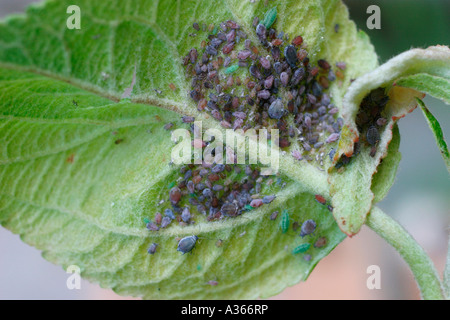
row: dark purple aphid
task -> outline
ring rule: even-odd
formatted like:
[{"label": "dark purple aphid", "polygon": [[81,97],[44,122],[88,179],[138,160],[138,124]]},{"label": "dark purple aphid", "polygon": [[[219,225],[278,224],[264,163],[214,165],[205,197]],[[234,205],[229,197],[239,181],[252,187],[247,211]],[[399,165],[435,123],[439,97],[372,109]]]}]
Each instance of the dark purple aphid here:
[{"label": "dark purple aphid", "polygon": [[273,68],[274,66],[274,69],[277,74],[281,74],[281,73],[283,70],[282,64],[279,62],[275,62]]},{"label": "dark purple aphid", "polygon": [[374,146],[375,145],[379,142],[380,138],[380,136],[378,130],[375,126],[370,126],[368,130],[366,135],[367,141],[370,145]]},{"label": "dark purple aphid", "polygon": [[261,66],[265,69],[270,69],[271,65],[269,60],[264,57],[261,57],[260,60]]},{"label": "dark purple aphid", "polygon": [[299,84],[299,82],[303,79],[305,75],[305,71],[304,68],[298,68],[294,73],[291,80],[291,84],[295,86]]},{"label": "dark purple aphid", "polygon": [[284,113],[283,103],[282,103],[281,99],[275,99],[277,100],[273,101],[268,110],[268,114],[270,118],[275,119],[279,119],[283,117]]},{"label": "dark purple aphid", "polygon": [[210,45],[211,46],[207,46],[205,50],[208,55],[215,56],[217,55],[217,51],[214,47]]},{"label": "dark purple aphid", "polygon": [[148,252],[148,253],[153,255],[154,254],[156,253],[156,248],[157,250],[158,244],[156,243],[151,243],[153,244],[149,247]]},{"label": "dark purple aphid", "polygon": [[198,237],[194,235],[193,236],[189,236],[182,238],[179,242],[177,247],[177,251],[179,251],[183,253],[184,254],[190,252],[195,246],[196,242],[198,239]]},{"label": "dark purple aphid", "polygon": [[196,102],[198,102],[202,97],[201,93],[197,90],[192,90],[190,93],[190,97]]},{"label": "dark purple aphid", "polygon": [[305,150],[306,151],[311,151],[312,148],[311,147],[306,141],[304,144],[303,142],[303,147]]},{"label": "dark purple aphid", "polygon": [[307,114],[304,118],[304,123],[307,128],[310,128],[312,123],[311,117],[308,115]]},{"label": "dark purple aphid", "polygon": [[326,107],[322,105],[323,106],[319,107],[317,111],[319,116],[321,116],[325,115],[325,114],[327,110],[327,108]]},{"label": "dark purple aphid", "polygon": [[289,77],[288,73],[287,72],[282,72],[280,75],[280,79],[282,84],[284,85],[282,86],[286,86],[288,85]]},{"label": "dark purple aphid", "polygon": [[262,77],[261,73],[258,68],[254,65],[252,65],[249,69],[250,74],[254,77],[258,79],[262,79]]},{"label": "dark purple aphid", "polygon": [[161,224],[161,228],[165,228],[171,223],[172,219],[170,217],[164,216],[166,217],[163,217]]},{"label": "dark purple aphid", "polygon": [[235,216],[238,214],[238,208],[236,204],[232,203],[224,203],[226,204],[222,205],[221,209],[220,209],[223,215],[228,216],[234,217]]},{"label": "dark purple aphid", "polygon": [[194,193],[195,186],[193,181],[188,181],[186,185],[189,193],[192,193],[190,194]]},{"label": "dark purple aphid", "polygon": [[205,188],[202,193],[203,195],[203,196],[207,197],[211,197],[212,196],[212,192],[211,189],[207,188]]},{"label": "dark purple aphid", "polygon": [[223,65],[224,67],[228,67],[230,65],[231,61],[231,57],[227,56],[224,60],[224,64]]},{"label": "dark purple aphid", "polygon": [[329,153],[328,156],[329,154],[330,161],[333,161],[333,158],[337,150],[335,149],[337,148],[332,148]]},{"label": "dark purple aphid", "polygon": [[335,32],[338,33],[340,26],[339,24],[335,24],[334,29]]},{"label": "dark purple aphid", "polygon": [[300,236],[303,237],[311,234],[315,231],[316,227],[316,222],[310,218],[303,223],[301,227],[301,231]]},{"label": "dark purple aphid", "polygon": [[258,92],[257,96],[262,99],[269,99],[270,95],[270,92],[267,90],[262,90]]},{"label": "dark purple aphid", "polygon": [[284,53],[287,61],[292,68],[295,68],[298,60],[297,57],[297,52],[294,45],[288,45],[285,49]]},{"label": "dark purple aphid", "polygon": [[170,122],[166,124],[165,123],[164,128],[165,130],[169,130],[173,127],[173,123],[170,123]]},{"label": "dark purple aphid", "polygon": [[185,207],[183,210],[182,215],[181,213],[181,218],[184,222],[188,223],[189,222],[191,218],[191,214],[188,207]]},{"label": "dark purple aphid", "polygon": [[146,226],[148,230],[153,231],[158,231],[159,229],[159,228],[155,223],[149,222],[148,222]]},{"label": "dark purple aphid", "polygon": [[321,96],[322,95],[322,91],[323,89],[319,83],[315,81],[314,81],[311,87],[313,95],[317,97],[317,96]]},{"label": "dark purple aphid", "polygon": [[212,168],[211,171],[214,173],[219,173],[224,171],[225,167],[225,165],[223,164],[218,164]]},{"label": "dark purple aphid", "polygon": [[267,32],[267,31],[266,27],[262,24],[258,24],[256,28],[256,33],[260,40],[265,40]]},{"label": "dark purple aphid", "polygon": [[265,79],[267,80],[264,80],[264,87],[267,89],[271,89],[274,81],[274,77],[275,76],[271,75],[270,76]]},{"label": "dark purple aphid", "polygon": [[243,60],[247,59],[251,54],[251,51],[249,50],[242,50],[244,51],[240,51],[237,56],[239,58],[237,59]]},{"label": "dark purple aphid", "polygon": [[322,142],[318,142],[314,144],[314,148],[317,149],[318,149],[323,146],[324,143]]},{"label": "dark purple aphid", "polygon": [[193,23],[193,28],[198,31],[200,30],[200,27],[198,23],[196,22]]},{"label": "dark purple aphid", "polygon": [[276,197],[275,195],[270,195],[272,196],[264,196],[262,200],[262,201],[264,204],[268,204],[272,202]]},{"label": "dark purple aphid", "polygon": [[168,217],[173,220],[175,219],[175,216],[172,210],[170,209],[165,209],[164,214],[167,218]]},{"label": "dark purple aphid", "polygon": [[223,42],[224,41],[218,38],[213,38],[210,43],[210,45],[217,49]]},{"label": "dark purple aphid", "polygon": [[278,211],[274,211],[270,216],[270,220],[276,220],[277,217],[279,212]]},{"label": "dark purple aphid", "polygon": [[311,94],[307,94],[307,98],[309,103],[311,104],[315,104],[317,101],[317,100],[316,96],[315,96]]},{"label": "dark purple aphid", "polygon": [[330,143],[334,142],[338,140],[340,135],[338,134],[340,133],[333,133],[326,139],[326,143]]},{"label": "dark purple aphid", "polygon": [[190,62],[193,64],[195,63],[198,57],[198,53],[196,49],[194,48],[192,48],[189,53]]},{"label": "dark purple aphid", "polygon": [[327,112],[331,115],[333,115],[339,112],[339,109],[335,107],[333,108],[332,108]]},{"label": "dark purple aphid", "polygon": [[236,32],[233,28],[226,36],[227,43],[228,41],[229,43],[234,41],[235,40]]}]

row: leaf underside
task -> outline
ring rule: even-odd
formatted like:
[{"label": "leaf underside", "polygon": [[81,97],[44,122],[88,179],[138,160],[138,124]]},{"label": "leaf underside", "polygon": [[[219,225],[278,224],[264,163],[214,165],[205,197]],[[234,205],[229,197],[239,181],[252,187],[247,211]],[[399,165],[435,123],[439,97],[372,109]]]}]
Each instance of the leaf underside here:
[{"label": "leaf underside", "polygon": [[[379,167],[381,160],[386,161],[385,157],[389,155],[390,168],[395,172],[400,156],[388,151],[393,135],[396,121],[415,109],[417,105],[417,99],[422,98],[427,93],[448,102],[450,89],[450,49],[445,46],[437,46],[424,49],[412,49],[393,58],[373,71],[355,80],[348,90],[344,98],[342,113],[345,124],[335,159],[339,159],[343,155],[352,156],[354,149],[355,142],[360,142],[360,151],[343,170],[331,170],[329,180],[331,185],[332,203],[335,208],[334,215],[341,229],[350,236],[358,232],[373,204],[382,199],[381,195],[385,195],[393,179],[393,175],[382,173],[385,179],[381,179],[375,176],[371,186],[372,176],[379,169],[383,169],[384,163]],[[380,137],[374,156],[370,155],[371,147],[367,142],[367,138],[359,134],[355,121],[362,101],[371,91],[381,87],[385,89],[389,99],[382,115],[386,118],[387,122],[380,130]],[[378,183],[386,184],[377,187]],[[356,193],[351,192],[358,189]]]},{"label": "leaf underside", "polygon": [[[144,218],[154,219],[161,200],[167,200],[168,186],[176,180],[178,168],[170,165],[171,134],[162,127],[170,121],[177,127],[187,127],[179,121],[182,115],[194,116],[208,127],[219,127],[217,122],[198,112],[194,103],[188,98],[189,82],[182,69],[181,58],[193,47],[199,48],[207,33],[193,38],[192,22],[209,25],[232,19],[238,22],[248,34],[253,34],[252,21],[255,14],[261,18],[268,9],[262,1],[122,1],[51,1],[29,8],[26,16],[10,18],[0,25],[0,223],[43,252],[45,258],[64,267],[75,264],[81,267],[82,276],[122,294],[154,299],[246,299],[271,296],[307,277],[317,263],[346,237],[327,208],[315,200],[314,195],[320,194],[333,203],[335,216],[344,216],[360,199],[343,200],[336,196],[332,198],[328,183],[329,175],[308,162],[294,160],[288,152],[280,158],[280,178],[288,184],[283,188],[266,185],[263,190],[276,193],[277,200],[236,218],[207,223],[202,216],[195,217],[196,224],[183,227],[174,223],[168,228],[154,233],[145,229]],[[323,58],[333,65],[339,61],[347,62],[346,77],[329,88],[333,103],[342,111],[342,100],[351,80],[377,67],[376,56],[366,35],[355,28],[344,5],[339,1],[274,1],[270,4],[277,7],[276,28],[292,35],[302,34],[313,62]],[[372,181],[379,160],[368,159],[366,163],[346,172],[372,170],[367,179],[351,186],[350,191],[372,188],[376,200],[381,200],[393,182],[392,178],[398,163],[398,134],[394,134],[389,153]],[[313,235],[302,238],[290,228],[286,235],[280,231],[279,219],[272,221],[269,216],[275,211],[289,210],[291,223],[314,219],[318,227]],[[74,4],[82,8],[81,30],[67,30],[65,9]],[[199,239],[192,253],[182,254],[176,251],[178,237],[197,235]],[[306,261],[303,254],[292,255],[292,249],[303,243],[313,244],[306,254],[311,255],[311,261]],[[136,76],[129,99],[121,100],[123,94]],[[313,243],[321,237],[327,237],[326,245],[317,249]],[[147,250],[151,243],[158,243],[157,253],[149,255]],[[218,286],[208,285],[210,280],[218,280]],[[175,84],[176,90],[169,90],[169,83]],[[330,167],[332,162],[327,159],[325,166]]]}]

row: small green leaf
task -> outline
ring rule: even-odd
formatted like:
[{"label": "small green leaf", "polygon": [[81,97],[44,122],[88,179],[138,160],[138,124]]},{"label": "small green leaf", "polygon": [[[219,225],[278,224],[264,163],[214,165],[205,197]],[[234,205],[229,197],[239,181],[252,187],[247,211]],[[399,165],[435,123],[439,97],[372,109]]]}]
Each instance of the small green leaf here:
[{"label": "small green leaf", "polygon": [[[450,156],[448,148],[440,125],[438,121],[428,109],[425,105],[423,101],[417,98],[417,101],[426,119],[428,124],[434,135],[438,146],[443,158],[447,168],[450,174]],[[450,85],[449,87],[446,89],[450,89]]]},{"label": "small green leaf", "polygon": [[450,79],[444,77],[432,75],[424,73],[419,73],[407,77],[401,78],[396,81],[396,85],[404,87],[411,88],[416,90],[430,95],[442,100],[448,104],[450,104]]}]

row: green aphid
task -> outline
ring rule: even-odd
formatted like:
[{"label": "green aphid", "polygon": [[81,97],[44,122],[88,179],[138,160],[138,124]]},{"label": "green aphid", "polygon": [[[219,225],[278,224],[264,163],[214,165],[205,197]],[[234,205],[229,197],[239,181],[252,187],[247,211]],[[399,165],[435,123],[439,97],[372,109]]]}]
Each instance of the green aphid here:
[{"label": "green aphid", "polygon": [[145,224],[147,224],[151,221],[147,218],[144,218],[143,220]]},{"label": "green aphid", "polygon": [[170,189],[171,189],[175,186],[175,182],[173,182],[169,184],[168,187]]},{"label": "green aphid", "polygon": [[236,71],[239,67],[239,66],[240,65],[236,64],[234,65],[233,65],[229,67],[226,69],[225,70],[225,74],[230,74]]},{"label": "green aphid", "polygon": [[273,8],[267,11],[262,22],[262,23],[266,28],[267,30],[272,26],[276,19],[277,15],[277,11],[276,7]]},{"label": "green aphid", "polygon": [[253,210],[254,208],[248,204],[246,205],[245,205],[244,209],[247,211]]},{"label": "green aphid", "polygon": [[304,253],[305,252],[311,247],[311,244],[307,243],[304,243],[300,245],[293,249],[292,254]]},{"label": "green aphid", "polygon": [[218,30],[218,26],[215,26],[212,32],[213,35],[216,35]]},{"label": "green aphid", "polygon": [[289,228],[290,220],[289,213],[286,211],[288,210],[283,210],[281,217],[280,223],[280,227],[283,234],[287,232]]}]

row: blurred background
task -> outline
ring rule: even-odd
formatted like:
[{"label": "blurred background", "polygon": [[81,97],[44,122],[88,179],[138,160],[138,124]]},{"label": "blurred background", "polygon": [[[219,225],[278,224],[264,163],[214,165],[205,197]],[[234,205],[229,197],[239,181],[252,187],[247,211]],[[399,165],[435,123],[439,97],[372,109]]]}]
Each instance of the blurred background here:
[{"label": "blurred background", "polygon": [[[432,134],[420,110],[416,110],[400,121],[401,145],[402,160],[397,173],[396,181],[386,198],[378,205],[387,213],[402,224],[422,246],[434,262],[441,278],[445,265],[450,217],[450,179]],[[397,252],[366,226],[357,236],[345,240],[328,256],[320,262],[307,281],[289,288],[271,299],[419,299],[420,295],[411,272]],[[436,44],[449,45],[450,17],[450,0],[370,0],[343,0],[350,10],[350,16],[361,30],[369,35],[382,63],[397,54],[414,47],[425,47]],[[82,280],[80,290],[68,290],[66,286],[68,275],[62,268],[44,260],[38,250],[22,242],[18,237],[0,226],[0,299],[125,299],[111,291]],[[450,109],[445,104],[428,96],[424,101],[440,123],[448,142],[450,138]],[[0,19],[11,13],[21,13],[32,0],[0,0]],[[381,10],[381,30],[367,30],[366,21],[369,16],[366,12],[368,5],[377,4]],[[381,289],[369,290],[365,284],[369,275],[365,272],[370,265],[378,265],[381,270]]]}]

